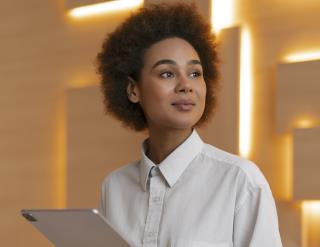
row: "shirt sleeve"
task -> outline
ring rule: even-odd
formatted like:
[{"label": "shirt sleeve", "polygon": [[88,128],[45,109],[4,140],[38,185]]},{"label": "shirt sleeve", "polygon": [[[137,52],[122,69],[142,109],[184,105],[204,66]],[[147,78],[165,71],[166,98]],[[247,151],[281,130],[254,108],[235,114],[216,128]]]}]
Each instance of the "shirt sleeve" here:
[{"label": "shirt sleeve", "polygon": [[252,188],[246,195],[245,199],[237,209],[235,213],[233,237],[234,247],[282,247],[278,224],[278,218],[275,203],[269,187],[265,186],[264,187]]},{"label": "shirt sleeve", "polygon": [[105,191],[104,184],[102,184],[101,188],[100,197],[99,210],[104,216],[105,212],[106,205]]},{"label": "shirt sleeve", "polygon": [[109,196],[109,192],[110,180],[111,180],[110,176],[107,176],[102,183],[101,187],[99,211],[106,217],[107,217],[108,211],[108,206],[107,202],[109,201],[108,194]]}]

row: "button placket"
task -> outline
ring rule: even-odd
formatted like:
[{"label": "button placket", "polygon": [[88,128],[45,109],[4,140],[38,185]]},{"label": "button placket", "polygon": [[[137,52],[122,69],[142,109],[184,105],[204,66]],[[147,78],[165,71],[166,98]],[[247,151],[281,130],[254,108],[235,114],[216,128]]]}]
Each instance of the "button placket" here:
[{"label": "button placket", "polygon": [[143,240],[143,247],[156,247],[158,243],[157,244],[158,239],[159,229],[162,213],[163,206],[163,202],[165,191],[165,184],[160,175],[156,175],[150,178],[150,188],[149,201],[147,217],[146,223]]}]

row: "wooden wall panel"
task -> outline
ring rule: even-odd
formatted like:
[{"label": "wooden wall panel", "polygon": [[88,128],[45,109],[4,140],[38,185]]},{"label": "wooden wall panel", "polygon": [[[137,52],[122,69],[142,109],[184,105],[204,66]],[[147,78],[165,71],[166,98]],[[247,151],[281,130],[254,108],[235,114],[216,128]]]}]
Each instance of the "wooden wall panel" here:
[{"label": "wooden wall panel", "polygon": [[215,114],[209,123],[202,128],[198,129],[204,140],[209,143],[227,151],[237,154],[238,153],[239,139],[239,95],[239,84],[240,76],[239,72],[240,64],[240,39],[241,29],[237,27],[222,30],[219,39],[219,47],[218,51],[220,62],[220,87],[218,93],[218,105]]},{"label": "wooden wall panel", "polygon": [[320,73],[319,75],[320,67],[320,60],[316,60],[314,61],[280,64],[277,71],[277,99],[276,124],[278,132],[290,132],[294,128],[304,124],[311,125],[320,124],[320,102],[319,98],[320,92]]},{"label": "wooden wall panel", "polygon": [[139,159],[140,155],[140,145],[146,136],[142,133],[135,133],[135,132],[123,127],[121,123],[109,116],[104,114],[102,99],[102,95],[98,86],[92,86],[81,88],[68,90],[67,95],[67,138],[68,142],[67,149],[67,203],[67,207],[97,207],[99,202],[100,188],[103,178],[111,171],[127,163]]},{"label": "wooden wall panel", "polygon": [[293,149],[293,174],[293,199],[298,200],[320,200],[320,181],[319,177],[320,171],[320,127],[315,128],[295,129],[294,128],[293,135],[294,144]]},{"label": "wooden wall panel", "polygon": [[195,2],[197,7],[199,8],[201,14],[208,20],[210,20],[211,16],[211,1],[209,0],[196,0],[198,1],[190,0],[169,0],[171,1],[165,0],[144,0],[144,6],[149,6],[150,4],[167,3],[169,2],[172,3],[178,2],[189,3]]},{"label": "wooden wall panel", "polygon": [[301,244],[303,243],[302,234],[303,223],[301,206],[297,203],[288,202],[282,201],[277,201],[277,208],[279,220],[279,225],[281,237],[282,239],[283,247],[306,247]]}]

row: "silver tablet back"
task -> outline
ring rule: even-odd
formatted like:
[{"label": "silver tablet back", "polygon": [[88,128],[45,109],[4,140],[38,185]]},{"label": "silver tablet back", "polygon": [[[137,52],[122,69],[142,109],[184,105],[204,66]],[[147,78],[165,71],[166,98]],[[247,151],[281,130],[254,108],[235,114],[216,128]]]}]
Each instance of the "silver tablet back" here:
[{"label": "silver tablet back", "polygon": [[34,226],[49,240],[57,247],[129,247],[129,244],[123,239],[120,236],[100,213],[97,209],[72,209],[50,210],[41,210],[24,209],[21,212],[24,217]]}]

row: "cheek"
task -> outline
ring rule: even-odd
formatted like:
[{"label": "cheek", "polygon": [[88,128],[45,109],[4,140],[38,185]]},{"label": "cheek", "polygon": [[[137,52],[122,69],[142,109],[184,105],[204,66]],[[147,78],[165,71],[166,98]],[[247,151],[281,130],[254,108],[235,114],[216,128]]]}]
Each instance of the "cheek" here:
[{"label": "cheek", "polygon": [[171,88],[167,86],[162,83],[162,85],[159,83],[155,83],[151,85],[150,85],[144,93],[145,98],[148,102],[152,102],[153,103],[158,104],[168,99],[169,95],[172,90]]},{"label": "cheek", "polygon": [[200,84],[198,89],[199,93],[199,98],[200,96],[201,101],[205,101],[206,97],[206,90],[207,92],[206,87],[206,83],[203,81],[204,82]]},{"label": "cheek", "polygon": [[206,87],[206,83],[204,81],[203,92],[204,97],[206,97],[207,88]]},{"label": "cheek", "polygon": [[160,87],[157,83],[151,82],[150,82],[148,86],[143,88],[140,95],[141,99],[140,103],[143,110],[146,111],[150,112],[157,111],[160,105],[167,104],[169,96],[170,91],[167,87],[161,86]]},{"label": "cheek", "polygon": [[201,103],[200,102],[201,106],[201,113],[202,111],[201,115],[202,115],[205,109],[206,105],[206,95],[207,91],[206,88],[206,84],[204,81],[203,84],[199,89],[199,100]]}]

